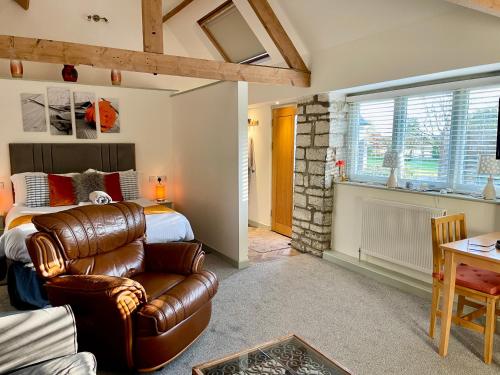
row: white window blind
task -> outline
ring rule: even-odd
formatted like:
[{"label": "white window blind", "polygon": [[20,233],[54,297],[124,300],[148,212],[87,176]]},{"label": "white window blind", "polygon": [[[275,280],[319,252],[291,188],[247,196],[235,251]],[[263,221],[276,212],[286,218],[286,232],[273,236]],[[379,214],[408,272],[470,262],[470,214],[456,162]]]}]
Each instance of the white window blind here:
[{"label": "white window blind", "polygon": [[398,151],[402,156],[402,165],[397,171],[399,179],[403,182],[425,183],[434,188],[451,188],[457,191],[471,192],[478,191],[484,187],[486,177],[477,175],[479,154],[495,155],[500,87],[486,87],[425,94],[394,97],[393,99],[362,101],[350,104],[349,119],[350,123],[348,141],[348,165],[350,177],[354,180],[363,181],[385,181],[390,169],[382,167],[384,154],[389,150]]}]

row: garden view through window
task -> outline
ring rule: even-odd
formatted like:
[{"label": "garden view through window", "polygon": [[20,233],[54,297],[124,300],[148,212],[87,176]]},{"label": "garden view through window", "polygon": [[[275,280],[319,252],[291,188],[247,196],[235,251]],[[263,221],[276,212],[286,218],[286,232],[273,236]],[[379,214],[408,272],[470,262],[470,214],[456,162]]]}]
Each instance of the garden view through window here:
[{"label": "garden view through window", "polygon": [[484,154],[495,155],[500,86],[487,87],[395,97],[390,99],[363,101],[351,103],[349,112],[348,161],[349,174],[353,181],[384,182],[391,171],[383,166],[383,159],[386,151],[398,151],[401,158],[401,166],[396,170],[401,183],[412,182],[417,185],[423,183],[434,189],[449,188],[455,191],[472,192],[481,190],[488,176],[477,176],[479,155]]}]

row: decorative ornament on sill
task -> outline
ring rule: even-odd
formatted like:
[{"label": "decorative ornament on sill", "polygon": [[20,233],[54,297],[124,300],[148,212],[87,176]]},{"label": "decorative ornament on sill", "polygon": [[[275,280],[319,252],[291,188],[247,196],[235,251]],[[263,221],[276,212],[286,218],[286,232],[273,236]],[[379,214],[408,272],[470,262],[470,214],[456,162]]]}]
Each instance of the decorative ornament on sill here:
[{"label": "decorative ornament on sill", "polygon": [[65,64],[63,69],[62,70],[62,76],[64,81],[69,82],[77,82],[78,77],[78,73],[74,66],[74,65]]},{"label": "decorative ornament on sill", "polygon": [[494,181],[493,176],[500,174],[500,160],[496,160],[495,155],[480,155],[479,162],[478,175],[488,175],[488,181],[483,191],[483,195],[485,200],[496,200],[496,191],[494,185]]},{"label": "decorative ornament on sill", "polygon": [[11,77],[14,78],[19,79],[23,78],[23,64],[21,60],[10,60],[10,65]]},{"label": "decorative ornament on sill", "polygon": [[348,181],[348,179],[346,175],[345,166],[346,165],[345,160],[338,160],[335,164],[336,167],[338,167],[338,176],[340,181],[343,182]]},{"label": "decorative ornament on sill", "polygon": [[383,167],[387,168],[391,168],[390,175],[387,182],[387,188],[397,188],[398,184],[397,177],[395,171],[400,165],[400,153],[396,151],[387,151],[384,156]]}]

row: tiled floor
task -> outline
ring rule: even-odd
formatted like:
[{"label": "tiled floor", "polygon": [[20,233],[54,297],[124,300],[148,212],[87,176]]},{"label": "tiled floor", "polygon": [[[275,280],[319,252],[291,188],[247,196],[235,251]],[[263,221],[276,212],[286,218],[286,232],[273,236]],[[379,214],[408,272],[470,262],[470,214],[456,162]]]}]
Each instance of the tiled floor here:
[{"label": "tiled floor", "polygon": [[251,263],[259,263],[271,261],[301,254],[296,250],[291,248],[290,243],[290,238],[284,236],[264,228],[258,228],[248,227],[248,255]]}]

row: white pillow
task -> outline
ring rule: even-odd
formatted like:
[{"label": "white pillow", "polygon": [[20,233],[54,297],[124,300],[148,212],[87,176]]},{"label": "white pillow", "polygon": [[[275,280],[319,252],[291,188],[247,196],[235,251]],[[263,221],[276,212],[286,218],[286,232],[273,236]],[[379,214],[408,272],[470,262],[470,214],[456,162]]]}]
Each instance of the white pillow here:
[{"label": "white pillow", "polygon": [[47,176],[47,174],[40,172],[26,172],[24,173],[15,174],[10,177],[12,182],[15,196],[14,205],[17,206],[21,206],[26,204],[27,192],[26,181],[25,176]]}]

